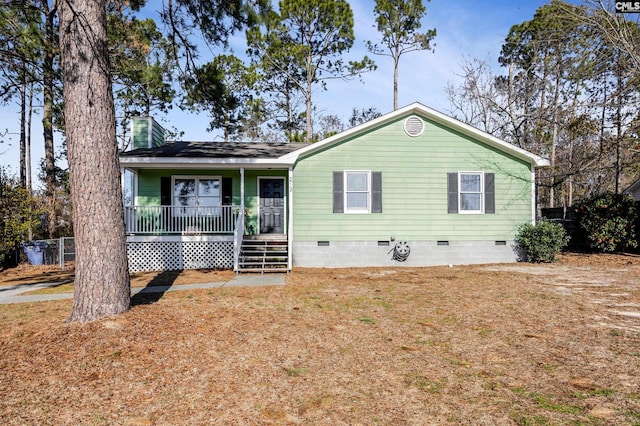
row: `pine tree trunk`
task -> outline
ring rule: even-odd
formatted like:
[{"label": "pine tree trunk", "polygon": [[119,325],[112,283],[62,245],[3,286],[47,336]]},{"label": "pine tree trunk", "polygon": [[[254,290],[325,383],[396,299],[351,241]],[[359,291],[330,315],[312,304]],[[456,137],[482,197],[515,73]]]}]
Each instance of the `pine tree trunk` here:
[{"label": "pine tree trunk", "polygon": [[310,144],[313,139],[312,120],[311,116],[312,114],[312,81],[309,77],[307,80],[307,84],[305,96],[306,121],[305,142]]},{"label": "pine tree trunk", "polygon": [[26,154],[26,110],[27,92],[26,69],[26,65],[23,61],[21,80],[20,93],[21,110],[20,115],[20,131],[19,154],[20,172],[19,176],[20,180],[20,186],[27,189],[27,177]]},{"label": "pine tree trunk", "polygon": [[68,0],[60,3],[60,41],[64,88],[65,115],[71,197],[73,209],[76,262],[74,301],[69,321],[84,322],[122,313],[128,310],[130,303],[130,287],[126,254],[122,198],[117,150],[114,104],[109,73],[106,27],[105,2],[101,0]]},{"label": "pine tree trunk", "polygon": [[394,111],[398,109],[398,78],[399,62],[400,56],[399,47],[396,47],[394,54],[394,63],[393,86],[393,109]]},{"label": "pine tree trunk", "polygon": [[312,92],[313,84],[315,77],[315,67],[312,61],[312,58],[309,53],[306,59],[306,74],[307,72],[306,81],[305,99],[306,115],[306,119],[305,142],[309,143],[313,140],[312,119]]},{"label": "pine tree trunk", "polygon": [[621,192],[621,147],[623,135],[622,124],[622,109],[624,100],[623,87],[623,80],[621,60],[621,52],[618,52],[615,69],[617,90],[616,91],[616,113],[615,117],[616,125],[615,150],[616,150],[615,157],[615,182],[614,186],[616,195]]},{"label": "pine tree trunk", "polygon": [[48,224],[48,232],[49,238],[58,238],[58,219],[57,215],[55,163],[53,129],[54,68],[55,35],[54,28],[54,19],[56,14],[55,10],[49,9],[48,2],[41,2],[45,11],[45,55],[43,63],[43,116],[42,120],[45,157],[45,182],[47,202],[47,212],[49,217]]},{"label": "pine tree trunk", "polygon": [[[32,120],[34,108],[33,105],[34,87],[33,83],[30,83],[29,88],[29,93],[28,110],[26,132],[25,161],[27,184],[27,189],[30,196],[33,196],[32,185],[31,153],[31,143],[32,137],[31,133],[32,127]],[[28,240],[32,240],[31,235]]]},{"label": "pine tree trunk", "polygon": [[[34,107],[33,106],[34,86],[33,82],[29,84],[28,109],[26,125],[26,135],[25,156],[25,160],[27,184],[27,188],[28,194],[31,200],[31,205],[35,210],[34,202],[32,197],[33,193],[32,188],[31,153],[31,139],[32,119]],[[28,231],[28,240],[33,241],[33,229],[30,224]]]}]

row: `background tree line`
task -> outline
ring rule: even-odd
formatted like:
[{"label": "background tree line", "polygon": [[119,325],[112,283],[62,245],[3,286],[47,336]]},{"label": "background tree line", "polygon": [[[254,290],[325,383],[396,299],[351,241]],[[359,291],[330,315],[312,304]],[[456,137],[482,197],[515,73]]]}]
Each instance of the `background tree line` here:
[{"label": "background tree line", "polygon": [[462,67],[463,84],[447,88],[452,114],[459,119],[523,148],[550,159],[551,167],[538,171],[538,202],[541,207],[569,206],[595,193],[610,191],[618,193],[639,176],[640,82],[638,63],[640,56],[640,29],[637,22],[628,22],[623,14],[615,14],[602,7],[600,2],[587,2],[580,5],[554,0],[537,10],[533,19],[513,26],[505,40],[498,60],[501,70],[497,73],[488,58],[466,58]]}]

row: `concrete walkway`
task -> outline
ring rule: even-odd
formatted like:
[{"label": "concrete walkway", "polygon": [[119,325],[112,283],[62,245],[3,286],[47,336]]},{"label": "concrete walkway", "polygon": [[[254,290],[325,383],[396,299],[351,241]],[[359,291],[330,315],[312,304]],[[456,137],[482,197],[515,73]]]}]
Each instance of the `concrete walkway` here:
[{"label": "concrete walkway", "polygon": [[[286,274],[275,273],[277,274],[263,274],[259,275],[255,274],[237,275],[230,281],[209,283],[191,284],[185,284],[169,286],[152,286],[132,288],[132,296],[137,294],[160,293],[199,289],[229,287],[264,286],[271,285],[284,285]],[[73,293],[46,294],[38,295],[23,295],[22,293],[58,286],[67,282],[55,282],[30,285],[18,285],[14,286],[0,287],[0,304],[22,303],[69,299],[73,298]]]}]

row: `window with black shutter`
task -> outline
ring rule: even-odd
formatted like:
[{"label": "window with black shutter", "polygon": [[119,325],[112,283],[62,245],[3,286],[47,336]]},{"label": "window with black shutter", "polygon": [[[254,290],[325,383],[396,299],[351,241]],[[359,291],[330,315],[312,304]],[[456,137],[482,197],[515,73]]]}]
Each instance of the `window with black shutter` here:
[{"label": "window with black shutter", "polygon": [[382,172],[360,171],[335,171],[333,174],[333,213],[382,213]]},{"label": "window with black shutter", "polygon": [[470,214],[495,214],[495,173],[473,172],[453,172],[447,174],[447,209],[448,213]]}]

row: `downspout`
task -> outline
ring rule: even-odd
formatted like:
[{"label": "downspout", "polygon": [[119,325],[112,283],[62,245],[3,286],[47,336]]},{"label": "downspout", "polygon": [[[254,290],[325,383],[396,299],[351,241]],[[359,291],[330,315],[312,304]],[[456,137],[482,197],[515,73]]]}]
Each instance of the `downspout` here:
[{"label": "downspout", "polygon": [[288,248],[289,246],[288,265],[288,271],[292,271],[292,253],[293,231],[293,221],[294,217],[293,202],[293,168],[294,167],[290,166],[288,172],[288,220],[287,243]]}]

